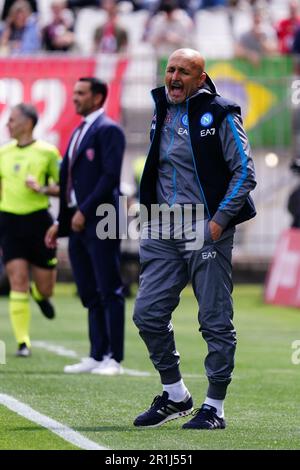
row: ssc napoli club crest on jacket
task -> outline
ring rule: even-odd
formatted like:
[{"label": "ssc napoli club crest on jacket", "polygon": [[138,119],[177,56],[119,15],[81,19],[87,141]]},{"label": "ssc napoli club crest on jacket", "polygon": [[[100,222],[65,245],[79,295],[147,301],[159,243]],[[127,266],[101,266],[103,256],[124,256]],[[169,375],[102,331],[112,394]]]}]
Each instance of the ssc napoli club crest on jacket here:
[{"label": "ssc napoli club crest on jacket", "polygon": [[95,153],[94,149],[90,148],[91,149],[87,149],[86,152],[86,156],[89,161],[93,161],[94,157],[95,157]]},{"label": "ssc napoli club crest on jacket", "polygon": [[200,122],[203,127],[207,127],[211,125],[213,121],[213,116],[210,112],[206,112],[208,113],[203,114],[200,120]]}]

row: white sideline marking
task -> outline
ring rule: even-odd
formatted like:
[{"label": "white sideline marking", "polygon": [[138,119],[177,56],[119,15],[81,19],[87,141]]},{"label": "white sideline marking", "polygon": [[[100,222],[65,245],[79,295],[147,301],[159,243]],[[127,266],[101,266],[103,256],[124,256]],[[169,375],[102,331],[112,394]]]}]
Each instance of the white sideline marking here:
[{"label": "white sideline marking", "polygon": [[125,368],[123,368],[124,374],[126,375],[140,377],[147,377],[156,376],[156,374],[150,373],[150,372],[134,370]]},{"label": "white sideline marking", "polygon": [[[32,341],[32,345],[37,348],[46,350],[55,354],[61,356],[72,358],[81,358],[77,352],[73,350],[67,349],[63,346],[52,344],[46,341],[38,340],[40,341]],[[145,371],[141,371],[130,369],[124,368],[124,374],[126,375],[138,377],[157,377],[157,373],[152,373]],[[183,374],[183,378],[204,378],[204,375],[196,374],[187,374]]]},{"label": "white sideline marking", "polygon": [[79,356],[78,355],[75,351],[64,348],[66,347],[51,344],[45,341],[32,341],[33,346],[38,348],[48,350],[46,351],[52,352],[60,356],[68,357],[72,358],[76,358]]},{"label": "white sideline marking", "polygon": [[7,394],[0,394],[0,403],[12,411],[25,418],[47,429],[60,437],[66,441],[84,450],[108,450],[108,448],[101,446],[95,442],[85,437],[67,426],[60,423],[36,411],[32,408]]}]

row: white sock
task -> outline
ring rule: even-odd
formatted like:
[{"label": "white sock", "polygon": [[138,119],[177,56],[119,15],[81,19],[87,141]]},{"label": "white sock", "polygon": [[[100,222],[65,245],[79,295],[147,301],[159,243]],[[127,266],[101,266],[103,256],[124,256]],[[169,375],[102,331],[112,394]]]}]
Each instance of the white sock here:
[{"label": "white sock", "polygon": [[215,407],[217,411],[216,413],[218,417],[223,418],[224,418],[224,400],[218,400],[207,397],[206,398],[204,402],[204,403],[209,405]]},{"label": "white sock", "polygon": [[171,384],[163,384],[163,391],[167,391],[169,395],[169,399],[175,402],[179,402],[183,401],[186,397],[190,395],[182,379],[181,380],[175,383]]}]

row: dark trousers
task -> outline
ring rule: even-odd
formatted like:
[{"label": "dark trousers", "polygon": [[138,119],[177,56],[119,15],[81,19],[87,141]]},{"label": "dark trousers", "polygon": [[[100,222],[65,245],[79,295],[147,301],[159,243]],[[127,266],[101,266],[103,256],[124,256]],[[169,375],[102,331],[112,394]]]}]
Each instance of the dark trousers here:
[{"label": "dark trousers", "polygon": [[101,361],[104,355],[110,354],[117,362],[122,361],[124,354],[124,300],[122,282],[120,276],[120,242],[116,240],[100,240],[94,235],[89,235],[87,229],[79,233],[71,232],[69,240],[69,254],[74,277],[82,303],[88,310],[89,337],[91,346],[90,356],[96,360]]},{"label": "dark trousers", "polygon": [[231,257],[234,229],[228,229],[223,234],[219,241],[213,242],[210,237],[205,239],[203,247],[196,251],[186,251],[184,240],[168,240],[142,239],[140,252],[141,264],[140,286],[135,305],[134,320],[147,347],[153,364],[160,373],[162,384],[176,383],[182,377],[179,368],[180,357],[176,347],[171,317],[180,300],[180,294],[190,279],[199,307],[198,318],[202,335],[207,344],[208,352],[205,361],[205,366],[209,384],[207,395],[211,398],[221,399],[225,397],[227,387],[231,380],[231,376],[234,365],[234,357],[236,345],[236,335],[232,321],[233,317],[231,268]]}]

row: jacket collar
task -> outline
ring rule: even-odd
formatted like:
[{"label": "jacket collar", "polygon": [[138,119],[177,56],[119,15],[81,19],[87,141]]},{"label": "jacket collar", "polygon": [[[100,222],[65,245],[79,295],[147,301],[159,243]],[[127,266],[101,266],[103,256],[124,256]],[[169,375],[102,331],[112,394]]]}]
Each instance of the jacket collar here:
[{"label": "jacket collar", "polygon": [[87,143],[90,138],[96,131],[104,118],[104,113],[102,112],[92,123],[85,134],[78,148],[77,155],[81,152],[82,152],[83,148],[87,145]]},{"label": "jacket collar", "polygon": [[101,113],[94,121],[87,131],[79,145],[77,152],[71,163],[72,167],[73,167],[77,160],[79,155],[87,147],[89,140],[95,132],[96,132],[104,118],[104,113]]}]

